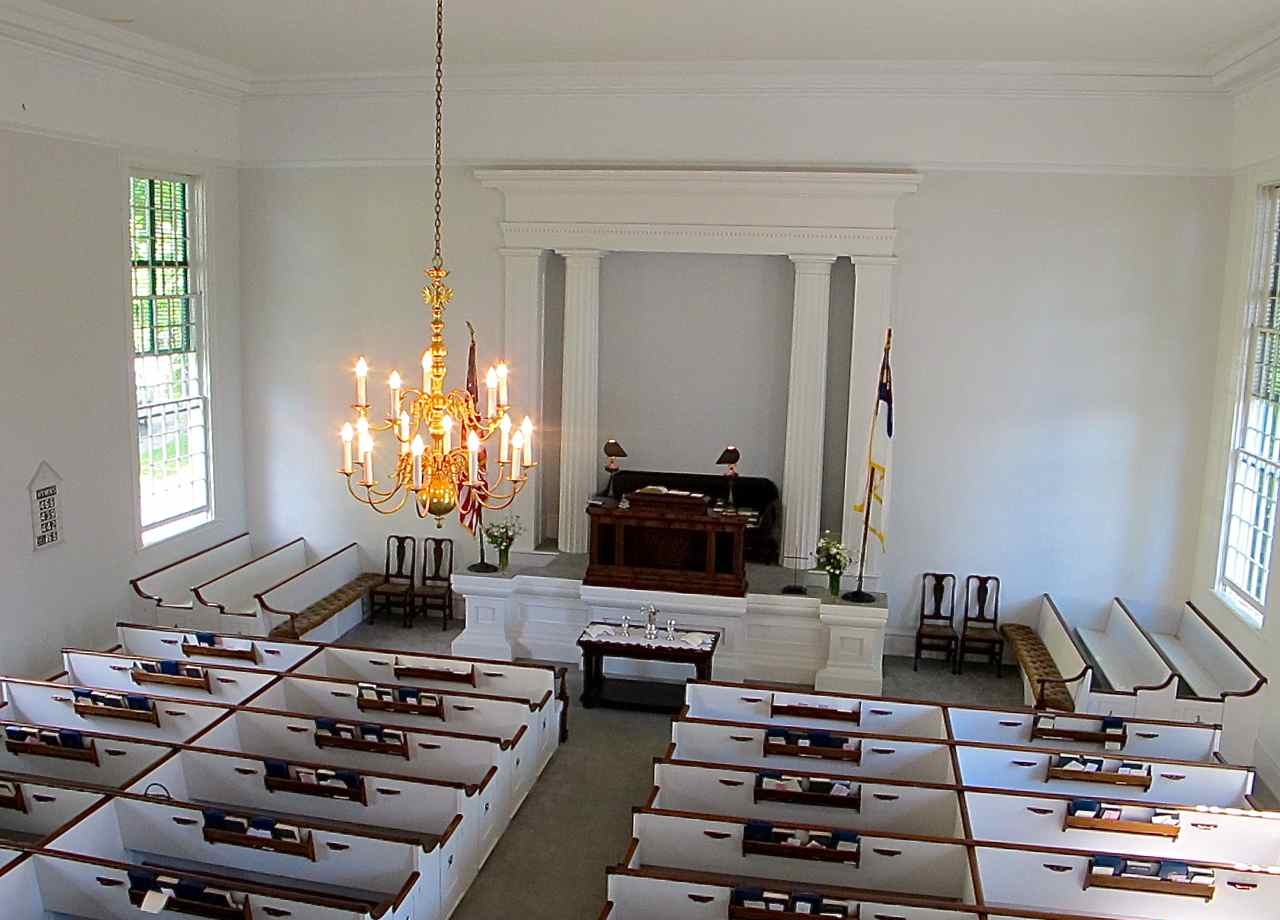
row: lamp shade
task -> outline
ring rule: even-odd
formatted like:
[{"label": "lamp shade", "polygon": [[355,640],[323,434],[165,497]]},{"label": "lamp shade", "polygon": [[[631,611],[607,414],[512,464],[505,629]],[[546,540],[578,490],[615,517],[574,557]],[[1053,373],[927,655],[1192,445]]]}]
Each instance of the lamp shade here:
[{"label": "lamp shade", "polygon": [[605,456],[612,458],[617,458],[628,457],[627,453],[620,443],[614,439],[610,439],[604,444],[603,449]]},{"label": "lamp shade", "polygon": [[730,465],[737,464],[740,459],[740,451],[734,446],[730,445],[725,448],[716,462],[717,465]]}]

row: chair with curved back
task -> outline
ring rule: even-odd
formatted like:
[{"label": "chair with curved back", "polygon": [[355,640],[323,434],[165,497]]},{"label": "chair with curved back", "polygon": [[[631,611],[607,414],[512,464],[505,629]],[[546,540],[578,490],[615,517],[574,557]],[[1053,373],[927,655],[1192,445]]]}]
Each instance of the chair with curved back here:
[{"label": "chair with curved back", "polygon": [[387,537],[383,580],[370,589],[370,602],[371,618],[376,620],[378,613],[400,611],[405,626],[411,625],[414,605],[414,583],[417,572],[417,542],[413,536],[391,535]]},{"label": "chair with curved back", "polygon": [[956,575],[949,573],[926,572],[922,575],[921,590],[920,620],[916,634],[913,670],[918,670],[918,665],[923,653],[927,651],[936,651],[945,653],[945,661],[952,662],[958,647],[958,636],[954,624],[955,609]]},{"label": "chair with curved back", "polygon": [[965,657],[969,654],[984,654],[995,667],[997,677],[1002,676],[1002,660],[1005,640],[998,628],[1000,593],[1000,578],[993,575],[968,575],[965,584],[964,614],[956,664],[956,673],[962,673]]},{"label": "chair with curved back", "polygon": [[454,554],[453,542],[450,538],[427,537],[422,539],[423,559],[420,582],[415,590],[416,608],[425,615],[434,610],[440,611],[442,618],[442,629],[448,629],[453,617],[453,604],[452,578]]}]

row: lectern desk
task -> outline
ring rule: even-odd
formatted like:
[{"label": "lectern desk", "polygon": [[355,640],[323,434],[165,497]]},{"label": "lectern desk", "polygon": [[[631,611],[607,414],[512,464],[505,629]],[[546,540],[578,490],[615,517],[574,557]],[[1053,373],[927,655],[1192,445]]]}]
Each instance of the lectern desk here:
[{"label": "lectern desk", "polygon": [[588,509],[591,524],[589,564],[584,581],[586,585],[740,597],[747,595],[744,548],[747,519],[711,509],[707,496],[685,493],[655,493],[633,492],[620,503],[610,500]]}]

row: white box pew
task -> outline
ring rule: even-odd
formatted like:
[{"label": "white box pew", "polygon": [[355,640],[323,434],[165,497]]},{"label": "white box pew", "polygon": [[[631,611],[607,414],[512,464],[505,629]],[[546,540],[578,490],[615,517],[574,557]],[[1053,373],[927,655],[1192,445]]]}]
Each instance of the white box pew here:
[{"label": "white box pew", "polygon": [[154,694],[0,677],[4,701],[0,714],[7,720],[40,724],[84,731],[96,731],[155,741],[177,743],[193,738],[231,710],[226,707]]},{"label": "white box pew", "polygon": [[787,692],[745,683],[694,680],[686,683],[686,713],[689,717],[732,721],[788,725],[843,731],[863,731],[881,735],[892,735],[936,739],[946,739],[946,727],[941,706],[900,700],[832,694]]},{"label": "white box pew", "polygon": [[[139,907],[153,890],[164,905],[163,917],[199,916],[237,920],[270,917],[322,920],[412,920],[410,900],[392,901],[371,911],[368,903],[334,894],[313,894],[294,886],[260,884],[231,872],[216,874],[192,870],[172,871],[61,852],[34,852],[23,865],[23,910],[30,913],[6,914],[6,920],[33,918],[47,920],[133,920],[149,914]],[[35,872],[26,876],[27,865]]]},{"label": "white box pew", "polygon": [[1076,777],[1090,775],[1077,771],[1063,773],[1055,769],[1058,755],[1053,752],[1027,748],[1020,749],[958,744],[956,749],[963,786],[997,790],[1004,789],[1067,794],[1082,798],[1097,798],[1118,793],[1133,801],[1167,804],[1201,805],[1226,808],[1250,808],[1246,797],[1252,793],[1254,774],[1252,768],[1095,755],[1077,755],[1101,759],[1103,768],[1097,773],[1115,781],[1122,759],[1145,768],[1143,774],[1131,777],[1121,783]]},{"label": "white box pew", "polygon": [[[967,851],[962,841],[943,838],[912,837],[865,832],[856,833],[855,849],[846,851],[823,848],[822,859],[809,847],[754,846],[747,821],[716,816],[640,809],[633,814],[633,836],[640,841],[637,854],[641,866],[660,866],[763,879],[783,879],[802,884],[826,885],[909,894],[919,897],[957,899],[972,898],[973,890]],[[774,827],[813,833],[831,829],[791,822]]]},{"label": "white box pew", "polygon": [[438,852],[407,842],[361,835],[250,813],[218,812],[189,804],[149,798],[117,796],[69,826],[47,843],[49,850],[148,867],[158,872],[195,872],[241,878],[261,885],[280,885],[323,897],[336,895],[369,905],[369,914],[382,914],[397,898],[403,905],[396,915],[415,920],[440,920],[440,904]]},{"label": "white box pew", "polygon": [[236,634],[173,629],[127,623],[117,623],[117,634],[119,645],[114,651],[126,654],[169,659],[183,659],[201,663],[258,669],[271,672],[289,671],[318,650],[317,646],[285,640],[247,637]]},{"label": "white box pew", "polygon": [[102,801],[103,792],[53,783],[15,774],[0,773],[0,846],[21,847],[38,847],[70,821]]},{"label": "white box pew", "polygon": [[[1129,854],[1190,861],[1204,860],[1255,865],[1280,865],[1280,814],[1274,813],[1183,806],[1168,809],[1125,799],[1123,795],[1096,795],[1088,798],[1103,808],[1120,812],[1116,819],[1091,815],[1099,809],[1087,807],[1083,813],[1072,808],[1073,803],[1085,804],[1083,797],[968,791],[965,798],[974,838],[978,840]],[[1159,811],[1173,818],[1174,824],[1152,822]]]},{"label": "white box pew", "polygon": [[21,722],[0,721],[3,740],[0,744],[0,771],[105,789],[121,788],[171,754],[174,748],[164,744],[103,733]]},{"label": "white box pew", "polygon": [[1173,718],[1219,723],[1223,726],[1223,754],[1229,761],[1250,763],[1255,757],[1254,745],[1265,710],[1262,690],[1268,679],[1193,603],[1187,602],[1177,611],[1130,608],[1135,620],[1180,679]]},{"label": "white box pew", "polygon": [[1221,735],[1217,726],[1203,723],[1190,723],[1117,717],[1118,731],[1108,731],[1115,723],[1104,721],[1113,717],[1082,713],[1008,711],[980,708],[948,707],[947,711],[952,737],[956,740],[1012,746],[1029,746],[1060,750],[1102,751],[1107,750],[1131,756],[1162,758],[1218,763],[1216,755]]},{"label": "white box pew", "polygon": [[1051,681],[1033,679],[1020,665],[1020,675],[1023,681],[1024,703],[1032,707],[1047,706],[1052,709],[1082,712],[1091,711],[1089,705],[1093,679],[1093,669],[1083,656],[1067,622],[1050,596],[1046,594],[1042,596],[1036,618],[1030,627],[1044,648],[1061,678]]},{"label": "white box pew", "polygon": [[277,623],[261,611],[256,595],[306,567],[308,563],[308,549],[304,539],[300,537],[273,548],[209,578],[193,587],[192,592],[196,604],[204,610],[205,622],[212,620],[219,632],[266,636]]},{"label": "white box pew", "polygon": [[1120,715],[1168,719],[1173,716],[1176,686],[1174,673],[1123,604],[1115,600],[1101,616],[1085,624],[1077,623],[1075,631],[1083,648],[1097,666],[1091,686],[1090,712],[1108,711]]},{"label": "white box pew", "polygon": [[209,609],[196,603],[193,593],[193,586],[201,584],[248,561],[252,556],[252,543],[248,531],[228,539],[131,580],[130,585],[138,597],[154,604],[158,611],[157,620],[164,626],[207,627],[216,624],[216,618]]},{"label": "white box pew", "polygon": [[[513,796],[522,802],[537,777],[541,765],[536,731],[541,715],[522,699],[420,690],[402,685],[372,684],[361,684],[327,678],[294,676],[288,673],[249,702],[253,708],[356,721],[375,721],[388,725],[448,731],[500,739],[513,751]],[[382,708],[387,704],[367,699],[371,687],[398,697],[405,691],[418,694],[418,699],[438,701],[438,706]]]},{"label": "white box pew", "polygon": [[[1280,916],[1277,898],[1280,893],[1280,876],[1258,867],[1213,866],[1215,877],[1210,896],[1137,890],[1120,890],[1094,883],[1098,877],[1089,873],[1094,854],[1077,851],[987,846],[975,847],[986,907],[997,913],[1016,904],[1025,909],[1053,912],[1054,917],[1078,914],[1139,920],[1261,920]],[[1192,866],[1207,865],[1199,861],[1191,861]],[[1098,854],[1108,856],[1131,854]]]},{"label": "white box pew", "polygon": [[[608,877],[608,900],[611,906],[604,916],[611,920],[725,920],[736,889],[727,884],[718,885],[684,880],[677,874],[617,868],[610,870]],[[913,906],[887,901],[868,900],[864,898],[841,898],[849,907],[848,917],[864,920],[979,920],[979,914],[969,910]]]},{"label": "white box pew", "polygon": [[[461,784],[469,794],[479,797],[477,811],[485,833],[478,845],[486,854],[496,843],[512,815],[511,782],[513,764],[497,739],[416,731],[412,729],[367,723],[345,723],[334,720],[242,709],[197,739],[201,747],[301,762],[322,762],[328,766],[358,771],[372,769],[388,774]],[[363,739],[358,734],[362,725],[367,731]]]},{"label": "white box pew", "polygon": [[[283,636],[317,642],[333,642],[363,621],[365,589],[361,586],[363,573],[359,545],[354,542],[276,582],[260,588],[254,596],[270,634],[278,629]],[[310,610],[322,600],[336,596],[343,591],[345,601],[338,609],[313,616]]]},{"label": "white box pew", "polygon": [[531,665],[439,655],[425,655],[405,651],[349,647],[326,646],[292,672],[297,675],[326,677],[349,681],[368,681],[406,685],[444,691],[459,691],[525,699],[539,716],[535,724],[541,755],[539,771],[554,753],[560,742],[567,696],[558,685],[556,668],[546,665]]},{"label": "white box pew", "polygon": [[[315,819],[338,822],[377,833],[383,830],[417,835],[423,848],[440,850],[442,914],[447,917],[470,883],[484,854],[476,854],[480,822],[475,795],[468,796],[462,784],[389,775],[370,769],[356,770],[355,783],[342,790],[332,786],[329,794],[313,785],[268,779],[269,763],[279,759],[186,747],[139,779],[126,791],[144,795],[162,794],[176,800],[230,812],[247,811],[279,818]],[[325,764],[290,762],[289,766],[325,769]]]},{"label": "white box pew", "polygon": [[[688,762],[663,759],[655,761],[654,778],[657,794],[650,804],[660,809],[717,814],[747,818],[859,827],[863,830],[938,836],[963,836],[959,799],[955,786],[927,785],[888,780],[858,779],[808,769],[793,774],[732,765]],[[770,787],[766,780],[784,775],[802,777],[800,792]],[[831,794],[832,784],[848,784],[848,794]]]},{"label": "white box pew", "polygon": [[64,674],[56,680],[60,683],[130,692],[159,693],[174,698],[232,706],[241,703],[261,690],[276,677],[270,672],[187,661],[179,658],[169,659],[72,649],[63,649]]},{"label": "white box pew", "polygon": [[954,782],[952,762],[948,745],[938,742],[878,738],[871,736],[848,736],[859,744],[859,759],[831,759],[824,757],[780,754],[772,744],[766,753],[766,734],[779,731],[779,727],[693,719],[681,717],[672,722],[672,739],[676,748],[668,755],[676,759],[720,763],[735,763],[772,770],[797,771],[816,769],[835,774],[948,784]]}]

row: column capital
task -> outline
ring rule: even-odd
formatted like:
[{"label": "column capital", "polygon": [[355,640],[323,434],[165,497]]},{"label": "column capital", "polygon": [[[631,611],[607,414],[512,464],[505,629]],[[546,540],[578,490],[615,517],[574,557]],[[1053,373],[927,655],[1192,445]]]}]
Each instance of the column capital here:
[{"label": "column capital", "polygon": [[794,264],[796,272],[802,274],[822,274],[829,275],[833,264],[839,256],[834,255],[812,254],[790,254],[789,258]]},{"label": "column capital", "polygon": [[900,258],[892,256],[867,256],[861,257],[855,256],[850,258],[855,267],[870,267],[874,266],[889,267],[897,266]]},{"label": "column capital", "polygon": [[543,258],[547,254],[547,250],[535,247],[499,247],[499,253],[505,258]]},{"label": "column capital", "polygon": [[584,260],[594,260],[599,261],[608,253],[604,250],[584,249],[566,249],[562,250],[556,250],[556,253],[567,259]]}]

